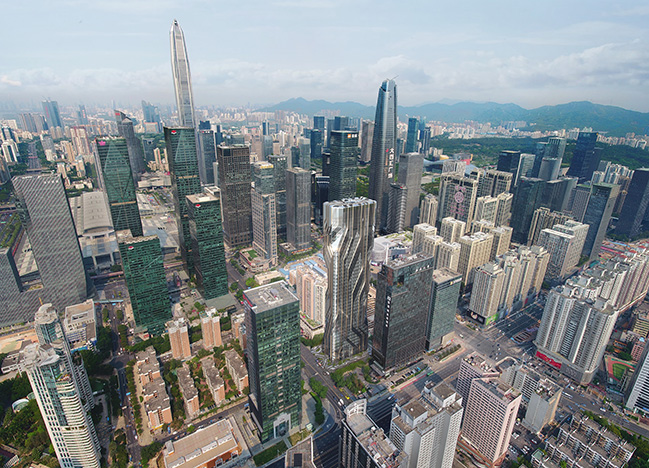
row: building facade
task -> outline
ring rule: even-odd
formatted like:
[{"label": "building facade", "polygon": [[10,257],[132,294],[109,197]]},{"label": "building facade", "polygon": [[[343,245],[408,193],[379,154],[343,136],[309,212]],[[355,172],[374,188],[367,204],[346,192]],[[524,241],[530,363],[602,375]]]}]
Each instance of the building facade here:
[{"label": "building facade", "polygon": [[217,147],[217,156],[219,169],[217,186],[221,189],[224,241],[231,247],[246,246],[252,244],[251,174],[250,157],[250,148],[246,145],[231,145],[227,146],[222,144]]}]

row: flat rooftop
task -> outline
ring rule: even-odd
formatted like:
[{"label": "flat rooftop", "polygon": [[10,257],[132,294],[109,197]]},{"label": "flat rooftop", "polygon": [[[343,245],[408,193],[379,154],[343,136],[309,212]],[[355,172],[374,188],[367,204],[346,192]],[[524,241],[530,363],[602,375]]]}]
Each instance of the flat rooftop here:
[{"label": "flat rooftop", "polygon": [[203,466],[212,460],[224,454],[234,452],[239,456],[242,451],[241,446],[235,436],[234,428],[229,419],[224,419],[200,429],[193,433],[176,441],[168,441],[165,445],[164,452],[164,460],[167,468],[185,468]]},{"label": "flat rooftop", "polygon": [[219,198],[210,193],[202,192],[204,193],[188,195],[186,197],[191,203],[196,204],[211,202],[218,202]]},{"label": "flat rooftop", "polygon": [[245,291],[244,295],[254,312],[258,314],[275,308],[283,305],[298,302],[298,298],[291,292],[285,281],[279,281]]}]

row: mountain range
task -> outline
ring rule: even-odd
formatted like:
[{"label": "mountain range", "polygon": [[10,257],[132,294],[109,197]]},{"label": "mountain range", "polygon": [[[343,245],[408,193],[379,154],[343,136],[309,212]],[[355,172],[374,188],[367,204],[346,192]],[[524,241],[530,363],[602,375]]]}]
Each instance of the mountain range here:
[{"label": "mountain range", "polygon": [[[399,106],[398,111],[401,120],[406,122],[408,117],[417,117],[430,121],[438,121],[450,123],[461,123],[466,121],[489,122],[496,125],[510,121],[525,121],[528,125],[527,129],[549,130],[592,127],[594,131],[605,132],[611,136],[623,136],[629,132],[640,134],[649,134],[649,114],[625,109],[620,107],[603,105],[585,101],[549,106],[545,106],[533,109],[526,109],[515,104],[461,102],[449,104],[439,102],[407,107]],[[269,112],[280,110],[291,111],[309,115],[317,115],[327,111],[334,111],[346,116],[373,119],[375,108],[351,101],[341,102],[330,102],[322,100],[311,101],[301,98],[293,98],[259,110]]]}]

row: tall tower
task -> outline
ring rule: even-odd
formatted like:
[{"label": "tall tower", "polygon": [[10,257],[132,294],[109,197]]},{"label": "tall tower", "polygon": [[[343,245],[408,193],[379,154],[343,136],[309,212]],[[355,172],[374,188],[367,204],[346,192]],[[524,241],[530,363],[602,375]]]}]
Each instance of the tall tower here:
[{"label": "tall tower", "polygon": [[621,210],[618,223],[616,227],[616,234],[622,234],[631,237],[635,237],[641,232],[643,223],[649,202],[649,168],[639,168],[634,171],[628,190],[628,192]]},{"label": "tall tower", "polygon": [[127,144],[124,138],[97,138],[96,143],[97,151],[101,168],[100,172],[103,178],[103,182],[108,198],[112,221],[115,231],[129,229],[134,237],[143,236],[143,229],[137,204],[136,193],[130,165]]},{"label": "tall tower", "polygon": [[297,250],[303,250],[308,249],[311,245],[311,228],[310,224],[311,216],[310,190],[311,186],[311,176],[310,172],[298,167],[286,170],[287,220],[287,241]]},{"label": "tall tower", "polygon": [[363,198],[357,198],[324,203],[324,243],[323,252],[327,271],[328,287],[325,328],[323,344],[323,351],[334,361],[366,351],[368,342],[368,326],[366,313],[369,284],[369,253],[373,245],[373,238],[376,202]]},{"label": "tall tower", "polygon": [[590,256],[591,260],[597,258],[604,238],[606,234],[615,203],[621,186],[605,183],[593,184],[591,195],[584,216],[583,222],[590,226],[584,245],[582,254]]},{"label": "tall tower", "polygon": [[49,100],[42,101],[42,105],[45,116],[45,118],[50,130],[56,127],[64,128],[62,122],[57,101],[53,101]]},{"label": "tall tower", "polygon": [[568,176],[578,177],[580,183],[590,180],[594,171],[597,169],[601,156],[601,149],[595,147],[598,136],[598,132],[579,132],[570,167],[567,173]]},{"label": "tall tower", "polygon": [[117,123],[118,132],[121,137],[125,139],[130,163],[130,167],[132,172],[134,181],[138,181],[142,172],[144,172],[144,153],[142,143],[135,134],[132,119],[127,116],[121,111],[115,110],[115,116]]},{"label": "tall tower", "polygon": [[170,32],[171,58],[172,70],[179,121],[180,126],[196,128],[196,124],[194,112],[194,106],[189,63],[185,41],[184,34],[177,21],[178,20],[174,20]]},{"label": "tall tower", "polygon": [[421,182],[423,171],[423,155],[416,153],[405,153],[400,155],[399,162],[398,183],[407,187],[407,196],[405,220],[405,227],[411,227],[417,224],[419,216],[419,205],[421,190]]},{"label": "tall tower", "polygon": [[[447,335],[452,334],[459,297],[462,277],[454,271],[447,268],[440,268],[433,271],[432,293],[430,299],[430,306],[426,323],[426,349],[431,350],[445,344]],[[438,264],[440,259],[436,259]]]},{"label": "tall tower", "polygon": [[193,128],[185,127],[169,128],[165,126],[164,131],[169,169],[171,173],[172,185],[172,192],[174,201],[175,213],[179,236],[179,241],[182,258],[186,263],[189,273],[193,275],[193,259],[191,255],[191,236],[187,211],[186,196],[202,192],[199,177],[195,133]]},{"label": "tall tower", "polygon": [[405,153],[412,153],[418,151],[419,122],[418,118],[408,118],[407,136],[405,149]]},{"label": "tall tower", "polygon": [[250,148],[246,145],[222,145],[217,146],[217,156],[219,169],[217,186],[221,189],[221,198],[223,210],[223,226],[224,238],[229,247],[234,247],[250,245],[252,241],[252,226],[251,187]]},{"label": "tall tower", "polygon": [[280,155],[271,155],[268,159],[273,166],[273,175],[275,191],[277,222],[277,234],[279,238],[286,239],[286,179],[286,173],[288,161],[286,156]]},{"label": "tall tower", "polygon": [[394,176],[394,167],[396,156],[397,122],[397,87],[394,80],[385,80],[379,89],[377,101],[370,167],[369,197],[377,202],[376,207],[376,218],[377,231],[384,230],[387,222],[388,200],[388,195]]},{"label": "tall tower", "polygon": [[254,186],[251,192],[252,216],[253,238],[253,247],[267,260],[270,267],[275,267],[278,261],[277,246],[277,222],[276,207],[275,186],[273,174],[273,165],[266,162],[257,162],[253,164],[253,178]]},{"label": "tall tower", "polygon": [[331,155],[329,199],[332,201],[355,197],[356,193],[357,161],[358,147],[358,132],[354,131],[338,130],[331,131],[331,141],[329,145]]}]

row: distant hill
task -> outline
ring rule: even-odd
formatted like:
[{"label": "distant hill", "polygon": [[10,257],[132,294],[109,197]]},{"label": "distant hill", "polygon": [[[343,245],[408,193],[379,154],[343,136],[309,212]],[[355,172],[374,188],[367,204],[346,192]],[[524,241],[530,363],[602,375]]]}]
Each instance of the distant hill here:
[{"label": "distant hill", "polygon": [[[510,121],[526,121],[529,125],[528,129],[549,130],[563,128],[586,127],[615,136],[623,136],[630,131],[639,134],[649,134],[649,113],[643,113],[612,106],[607,106],[584,101],[551,106],[545,106],[534,109],[525,109],[515,104],[461,102],[450,104],[440,102],[408,107],[399,107],[399,117],[405,122],[408,116],[420,117],[430,121],[459,122],[470,121],[500,123]],[[376,108],[349,101],[332,103],[324,100],[309,101],[302,98],[294,98],[260,110],[265,111],[287,110],[314,116],[325,111],[339,111],[341,115],[373,119]]]}]

